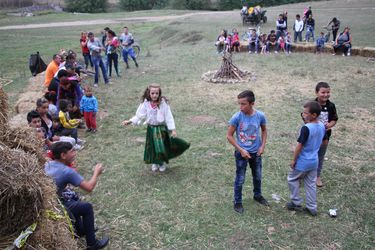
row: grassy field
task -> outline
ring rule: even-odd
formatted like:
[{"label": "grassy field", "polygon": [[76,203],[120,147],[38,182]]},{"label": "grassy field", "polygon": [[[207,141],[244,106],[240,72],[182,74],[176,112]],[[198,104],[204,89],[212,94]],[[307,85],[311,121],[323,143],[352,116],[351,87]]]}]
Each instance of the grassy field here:
[{"label": "grassy field", "polygon": [[[257,79],[250,83],[223,85],[204,82],[199,79],[202,73],[219,68],[222,59],[215,53],[213,42],[221,28],[246,30],[240,23],[239,11],[216,15],[197,16],[165,22],[127,22],[143,49],[137,70],[131,62],[131,69],[125,70],[121,63],[122,78],[112,78],[114,84],[109,87],[100,85],[95,94],[100,103],[101,117],[97,134],[86,136],[87,146],[78,156],[79,170],[84,176],[91,176],[91,166],[102,161],[106,169],[95,191],[84,198],[93,203],[100,232],[111,237],[109,249],[329,249],[375,249],[374,180],[375,140],[372,135],[375,128],[375,75],[374,64],[365,58],[297,53],[289,55],[250,56],[246,53],[235,54],[233,60],[241,69],[255,72]],[[314,98],[314,87],[318,81],[328,81],[332,88],[332,100],[338,109],[339,121],[333,132],[323,172],[324,188],[318,190],[319,215],[313,219],[307,215],[287,211],[284,206],[289,196],[286,178],[301,120],[299,114],[304,101]],[[244,215],[238,215],[233,210],[233,182],[235,170],[233,149],[226,140],[227,121],[238,109],[236,95],[249,87],[256,93],[256,108],[265,112],[268,122],[269,136],[263,160],[263,194],[272,203],[270,208],[261,207],[252,200],[252,179],[248,172],[244,190]],[[161,83],[164,94],[169,98],[176,123],[178,135],[191,143],[191,148],[182,156],[172,161],[165,174],[155,174],[142,161],[146,127],[121,127],[120,122],[134,114],[144,89],[151,82]],[[0,56],[0,77],[12,78],[15,82],[5,88],[13,104],[26,85],[29,74],[27,63],[29,54],[40,51],[45,60],[62,47],[78,50],[79,32],[84,29],[99,32],[103,25],[64,28],[0,31],[2,52]],[[374,3],[364,1],[332,1],[311,3],[319,27],[327,23],[330,16],[338,16],[343,26],[350,23],[355,45],[375,47],[375,42],[367,37],[375,32]],[[307,4],[300,4],[269,8],[268,20],[274,20],[280,11],[288,8],[290,19]],[[330,208],[339,208],[337,219],[330,218],[327,213]],[[271,199],[272,194],[278,194],[283,198],[279,204]],[[54,22],[56,16],[50,15],[39,21]],[[269,21],[262,30],[274,28],[274,22]],[[110,27],[119,32],[123,25],[118,24]],[[103,18],[103,15],[92,15],[92,18]],[[11,23],[23,23],[21,18]],[[9,23],[0,21],[1,26]]]}]

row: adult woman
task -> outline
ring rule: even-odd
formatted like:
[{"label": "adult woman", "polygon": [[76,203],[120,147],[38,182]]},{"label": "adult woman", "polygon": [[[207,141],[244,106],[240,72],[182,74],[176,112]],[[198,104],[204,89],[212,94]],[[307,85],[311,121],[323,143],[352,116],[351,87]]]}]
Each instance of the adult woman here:
[{"label": "adult woman", "polygon": [[114,31],[110,30],[107,31],[106,49],[107,61],[108,63],[109,77],[111,77],[112,71],[112,62],[113,62],[117,77],[120,77],[118,70],[118,58],[117,49],[119,46],[119,41]]},{"label": "adult woman", "polygon": [[62,77],[60,80],[57,97],[57,103],[59,106],[59,100],[65,99],[69,101],[72,106],[73,107],[71,112],[70,113],[71,118],[81,118],[79,107],[80,102],[83,95],[79,85],[77,81],[71,80],[70,81],[68,77]]},{"label": "adult woman", "polygon": [[87,32],[82,32],[81,35],[80,42],[83,58],[84,56],[85,67],[86,65],[86,71],[90,62],[91,68],[93,68],[93,64],[91,60],[91,56],[89,50],[87,46],[88,39],[87,38]]},{"label": "adult woman", "polygon": [[334,56],[339,50],[343,50],[343,56],[350,56],[350,50],[352,46],[351,44],[352,40],[352,37],[350,33],[349,34],[350,29],[349,27],[345,27],[344,31],[341,33],[339,35],[336,39],[335,45],[333,46],[334,50]]},{"label": "adult woman", "polygon": [[49,104],[47,99],[43,98],[39,98],[36,103],[36,110],[39,114],[41,118],[41,124],[45,131],[45,137],[51,141],[53,140],[52,135],[51,129],[52,127],[52,118],[49,114],[48,112]]}]

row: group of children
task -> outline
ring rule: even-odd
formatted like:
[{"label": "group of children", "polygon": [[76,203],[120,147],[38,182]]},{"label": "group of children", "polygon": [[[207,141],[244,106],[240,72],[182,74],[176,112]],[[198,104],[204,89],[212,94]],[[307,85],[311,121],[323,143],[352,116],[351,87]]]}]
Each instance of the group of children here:
[{"label": "group of children", "polygon": [[[290,201],[285,206],[290,210],[301,211],[306,210],[311,216],[317,216],[317,191],[316,187],[322,187],[323,183],[320,177],[332,127],[336,124],[338,118],[335,106],[329,99],[330,95],[330,87],[328,83],[324,82],[319,82],[316,86],[315,90],[317,98],[313,101],[308,101],[303,107],[303,111],[301,114],[304,124],[301,129],[293,155],[287,180],[290,192]],[[253,199],[266,207],[270,205],[262,195],[261,189],[262,169],[262,155],[264,151],[267,138],[266,119],[264,113],[254,108],[255,98],[253,91],[248,90],[241,92],[238,96],[238,103],[240,107],[240,111],[233,115],[229,122],[227,137],[229,143],[233,145],[235,149],[236,174],[234,184],[234,210],[239,213],[243,213],[242,190],[245,179],[247,164],[250,166],[253,178]],[[306,208],[301,207],[303,200],[300,196],[300,190],[301,181],[303,181],[306,194]]]},{"label": "group of children", "polygon": [[86,126],[86,132],[96,133],[97,129],[96,122],[96,115],[98,111],[98,102],[95,96],[93,96],[91,88],[87,84],[84,88],[84,94],[80,101],[79,110],[74,110],[72,102],[66,99],[60,99],[57,107],[54,103],[49,91],[43,97],[38,99],[36,103],[36,109],[31,111],[27,115],[28,126],[34,129],[37,134],[44,142],[43,150],[45,151],[47,157],[51,158],[51,154],[49,154],[49,150],[54,143],[60,141],[70,142],[74,147],[75,150],[81,150],[85,141],[78,138],[78,127],[83,127],[83,122],[81,119],[71,118],[71,113],[78,111],[84,118]]}]

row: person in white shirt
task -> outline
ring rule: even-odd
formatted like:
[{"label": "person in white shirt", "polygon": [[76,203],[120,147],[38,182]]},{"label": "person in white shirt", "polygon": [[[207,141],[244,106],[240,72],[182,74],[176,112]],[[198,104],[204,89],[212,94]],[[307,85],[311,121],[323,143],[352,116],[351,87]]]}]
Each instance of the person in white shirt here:
[{"label": "person in white shirt", "polygon": [[[122,121],[123,125],[133,124],[138,125],[143,121],[147,126],[147,131],[144,155],[144,161],[148,164],[152,164],[151,170],[155,173],[158,169],[161,173],[165,171],[169,160],[183,153],[187,149],[189,148],[190,144],[180,139],[176,138],[176,130],[173,116],[167,100],[162,94],[160,85],[154,84],[149,85],[142,96],[142,102],[139,106],[134,117],[129,120]],[[172,139],[169,134],[169,133],[171,133]]]},{"label": "person in white shirt", "polygon": [[293,27],[294,31],[294,43],[296,43],[298,38],[301,43],[302,41],[302,32],[304,28],[304,23],[301,19],[299,14],[297,14],[296,17],[296,19]]}]

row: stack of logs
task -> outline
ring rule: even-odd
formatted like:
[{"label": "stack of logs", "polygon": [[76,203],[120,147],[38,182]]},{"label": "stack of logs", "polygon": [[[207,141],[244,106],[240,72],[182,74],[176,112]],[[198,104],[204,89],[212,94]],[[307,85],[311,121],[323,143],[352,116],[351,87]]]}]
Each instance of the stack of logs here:
[{"label": "stack of logs", "polygon": [[246,74],[236,66],[232,63],[232,54],[227,52],[225,52],[223,56],[223,62],[220,68],[213,77],[215,78],[235,79],[241,82],[246,75]]}]

